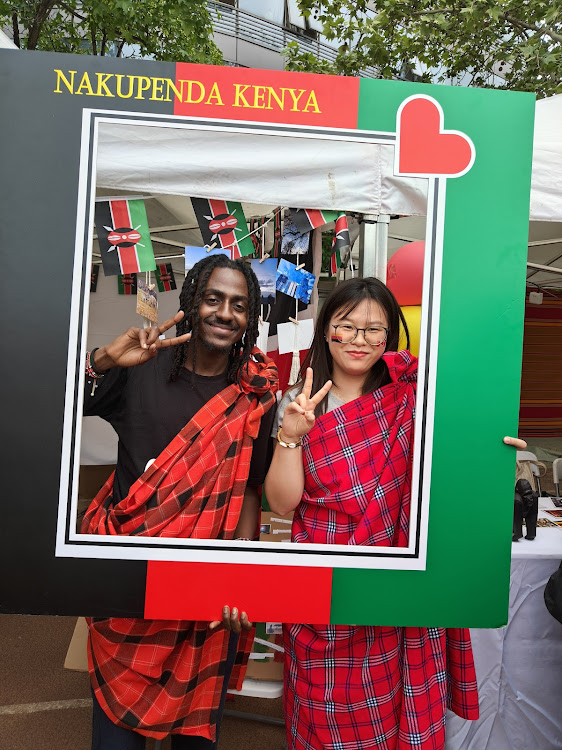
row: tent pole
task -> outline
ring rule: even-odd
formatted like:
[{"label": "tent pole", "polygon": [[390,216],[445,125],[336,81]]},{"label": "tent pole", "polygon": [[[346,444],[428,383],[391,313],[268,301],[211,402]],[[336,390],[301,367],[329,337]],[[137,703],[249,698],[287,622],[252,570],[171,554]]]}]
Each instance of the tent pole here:
[{"label": "tent pole", "polygon": [[373,276],[386,283],[387,247],[390,215],[363,215],[360,226],[360,245],[359,249],[360,265],[360,277]]}]

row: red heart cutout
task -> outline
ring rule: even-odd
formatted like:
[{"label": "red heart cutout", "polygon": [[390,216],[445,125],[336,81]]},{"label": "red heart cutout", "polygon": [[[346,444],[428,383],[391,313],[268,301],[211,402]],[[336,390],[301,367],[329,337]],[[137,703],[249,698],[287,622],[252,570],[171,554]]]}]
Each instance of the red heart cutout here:
[{"label": "red heart cutout", "polygon": [[406,175],[459,176],[467,172],[470,168],[474,159],[474,147],[471,140],[465,135],[457,131],[444,131],[443,126],[443,112],[440,106],[435,100],[422,95],[410,98],[400,107],[397,125],[398,141],[397,173]]}]

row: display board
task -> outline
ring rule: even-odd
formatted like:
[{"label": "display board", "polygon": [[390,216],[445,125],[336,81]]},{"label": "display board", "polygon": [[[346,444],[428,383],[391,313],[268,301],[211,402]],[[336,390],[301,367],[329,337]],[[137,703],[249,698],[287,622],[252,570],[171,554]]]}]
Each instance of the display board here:
[{"label": "display board", "polygon": [[[434,626],[497,626],[506,621],[514,476],[514,451],[502,444],[502,436],[517,432],[534,103],[530,94],[259,70],[50,54],[0,51],[0,97],[7,105],[0,119],[3,295],[11,320],[3,364],[6,485],[2,494],[4,576],[0,604],[8,612],[216,619],[224,602],[245,609],[252,620]],[[429,181],[412,506],[408,547],[399,548],[80,535],[76,530],[76,506],[98,140],[104,128],[117,124],[130,128],[132,153],[150,129],[184,135],[204,131],[217,140],[250,135],[328,143],[335,153],[345,141],[394,146],[393,176],[423,177]],[[179,176],[177,194],[226,200],[236,196],[203,194]],[[259,180],[246,201],[260,203]],[[294,205],[289,194],[279,203]],[[472,207],[488,205],[486,213]]]}]

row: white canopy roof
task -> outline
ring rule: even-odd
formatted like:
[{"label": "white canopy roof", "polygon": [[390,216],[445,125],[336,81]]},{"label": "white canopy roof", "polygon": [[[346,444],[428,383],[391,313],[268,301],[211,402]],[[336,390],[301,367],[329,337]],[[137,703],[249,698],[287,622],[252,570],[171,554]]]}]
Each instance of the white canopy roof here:
[{"label": "white canopy roof", "polygon": [[[132,191],[156,194],[193,196],[267,204],[353,211],[366,214],[425,215],[427,180],[412,178],[398,178],[393,175],[394,146],[359,140],[333,140],[316,137],[287,138],[282,132],[259,134],[242,130],[221,131],[221,138],[202,121],[201,127],[185,129],[170,121],[166,127],[114,122],[100,124],[98,146],[97,185],[121,193]],[[536,111],[530,215],[531,220],[562,222],[562,94],[537,102]]]}]

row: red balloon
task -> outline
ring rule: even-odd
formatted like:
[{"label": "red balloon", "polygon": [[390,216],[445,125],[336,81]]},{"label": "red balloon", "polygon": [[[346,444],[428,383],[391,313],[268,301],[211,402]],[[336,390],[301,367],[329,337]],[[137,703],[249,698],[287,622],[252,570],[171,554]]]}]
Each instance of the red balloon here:
[{"label": "red balloon", "polygon": [[407,244],[399,248],[392,256],[387,264],[387,285],[396,298],[400,306],[413,306],[420,305],[422,301],[423,267],[424,259],[424,241],[415,241]]}]

